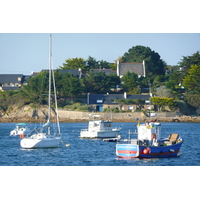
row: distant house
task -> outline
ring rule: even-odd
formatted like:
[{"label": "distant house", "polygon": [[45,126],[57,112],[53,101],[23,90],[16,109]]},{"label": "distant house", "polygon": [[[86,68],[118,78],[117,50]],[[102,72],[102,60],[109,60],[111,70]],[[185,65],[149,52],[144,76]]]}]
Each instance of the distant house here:
[{"label": "distant house", "polygon": [[112,74],[116,74],[116,71],[114,71],[111,69],[106,69],[102,68],[104,69],[90,69],[90,72],[94,72],[95,74],[101,72],[103,72],[107,75]]},{"label": "distant house", "polygon": [[26,81],[29,76],[21,74],[0,74],[0,89],[1,91],[10,90],[16,90],[21,86],[26,84]]},{"label": "distant house", "polygon": [[127,95],[126,91],[124,94],[92,94],[88,93],[87,98],[87,104],[90,105],[92,110],[101,112],[106,108],[117,108],[120,110],[129,111],[127,110],[133,111],[139,109],[136,107],[138,106],[134,104],[128,105],[123,105],[117,102],[116,100],[131,99],[141,99],[145,100],[145,103],[143,107],[144,109],[148,109],[150,95]]},{"label": "distant house", "polygon": [[78,76],[81,80],[82,73],[81,69],[70,69],[66,70],[57,70],[63,74],[68,73],[70,73],[74,76]]},{"label": "distant house", "polygon": [[[74,76],[78,76],[80,80],[82,76],[82,73],[81,69],[67,69],[63,70],[61,69],[57,69],[53,71],[58,71],[62,73],[63,74],[70,73]],[[49,71],[47,70],[41,70],[44,71]]]},{"label": "distant house", "polygon": [[32,72],[32,75],[30,76],[34,77],[36,76],[41,72]]},{"label": "distant house", "polygon": [[113,74],[117,74],[120,78],[124,76],[129,70],[129,72],[133,72],[138,75],[138,77],[144,76],[143,77],[147,76],[146,75],[145,68],[145,61],[144,61],[141,63],[120,63],[118,60],[117,63],[117,71],[113,71],[112,69],[93,69],[89,70],[95,73],[104,72],[105,72],[106,75]]},{"label": "distant house", "polygon": [[[0,91],[11,90],[16,90],[23,85],[26,85],[27,83],[27,79],[32,76],[33,77],[37,76],[40,72],[32,72],[32,74],[31,75],[15,74],[0,74]],[[63,74],[67,73],[71,73],[74,76],[78,76],[80,79],[82,76],[82,74],[81,69],[72,69],[68,70],[57,70]],[[44,71],[49,71],[47,70],[41,70]]]},{"label": "distant house", "polygon": [[140,76],[146,77],[145,66],[145,61],[144,61],[141,63],[119,63],[119,59],[117,62],[117,74],[120,78],[124,76],[122,75],[125,75],[129,70],[129,72],[133,72],[139,76],[137,77],[142,77]]}]

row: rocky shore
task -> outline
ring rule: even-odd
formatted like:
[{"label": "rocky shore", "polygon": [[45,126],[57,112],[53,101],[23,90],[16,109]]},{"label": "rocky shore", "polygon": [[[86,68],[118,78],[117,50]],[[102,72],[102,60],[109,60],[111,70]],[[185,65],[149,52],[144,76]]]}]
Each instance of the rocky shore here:
[{"label": "rocky shore", "polygon": [[[159,113],[154,117],[148,118],[150,117],[143,115],[145,114],[141,112],[119,113],[107,113],[99,112],[101,113],[97,113],[104,119],[107,120],[111,120],[114,122],[136,122],[136,118],[139,118],[141,122],[144,121],[149,121],[149,119],[159,122],[200,122],[200,117],[187,116],[183,115],[177,115],[177,113]],[[44,106],[45,107],[39,108],[32,108],[29,106],[25,106],[21,108],[16,108],[12,107],[12,109],[9,109],[6,113],[0,112],[0,122],[16,122],[14,123],[21,122],[31,123],[45,121],[47,118],[48,108]],[[57,112],[59,112],[59,116],[60,122],[87,122],[90,120],[89,115],[91,112],[68,111],[61,109]],[[52,115],[52,119],[55,118],[55,113],[53,109]]]}]

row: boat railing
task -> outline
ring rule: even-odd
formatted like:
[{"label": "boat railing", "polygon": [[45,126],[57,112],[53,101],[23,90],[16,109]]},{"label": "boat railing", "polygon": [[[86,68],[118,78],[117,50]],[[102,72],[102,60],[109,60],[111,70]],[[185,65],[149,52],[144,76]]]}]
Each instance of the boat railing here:
[{"label": "boat railing", "polygon": [[128,144],[126,143],[131,144],[137,145],[138,143],[138,139],[120,139],[119,142],[123,144],[123,143]]},{"label": "boat railing", "polygon": [[81,129],[81,131],[88,131],[88,129]]},{"label": "boat railing", "polygon": [[130,142],[132,144],[137,145],[138,143],[138,139],[131,139]]}]

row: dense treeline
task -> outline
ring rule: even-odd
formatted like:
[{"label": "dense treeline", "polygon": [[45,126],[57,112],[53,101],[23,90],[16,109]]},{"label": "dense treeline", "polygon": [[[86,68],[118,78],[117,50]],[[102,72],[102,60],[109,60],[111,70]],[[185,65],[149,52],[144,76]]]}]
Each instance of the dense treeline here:
[{"label": "dense treeline", "polygon": [[[89,55],[87,61],[82,58],[68,58],[63,65],[58,67],[58,69],[78,69],[80,68],[84,75],[82,79],[69,73],[63,74],[57,70],[55,71],[55,75],[57,91],[57,95],[60,102],[62,102],[62,106],[67,105],[68,101],[89,93],[93,93],[97,94],[101,93],[126,92],[132,94],[140,94],[144,92],[144,88],[150,88],[150,93],[157,98],[152,99],[152,103],[161,107],[164,105],[172,105],[181,107],[184,114],[189,114],[188,110],[197,111],[200,106],[197,102],[200,98],[200,55],[199,51],[189,56],[184,56],[176,66],[168,66],[161,58],[159,54],[148,47],[140,46],[136,46],[131,48],[122,56],[117,59],[121,62],[141,62],[145,59],[146,77],[138,77],[134,72],[129,72],[120,79],[116,74],[111,74],[107,75],[103,72],[95,73],[89,70],[92,69],[109,69],[116,70],[116,60],[113,64],[102,60],[99,61]],[[1,92],[0,97],[1,108],[5,109],[6,105],[5,99],[13,99],[17,99],[17,102],[26,103],[36,103],[45,104],[47,100],[48,80],[48,71],[42,71],[37,76],[28,78],[26,86],[22,86],[17,92]]]}]

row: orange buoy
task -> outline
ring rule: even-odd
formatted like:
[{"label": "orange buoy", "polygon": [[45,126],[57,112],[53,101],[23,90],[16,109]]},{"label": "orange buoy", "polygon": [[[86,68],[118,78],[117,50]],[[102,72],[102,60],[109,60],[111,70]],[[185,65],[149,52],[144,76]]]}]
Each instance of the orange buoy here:
[{"label": "orange buoy", "polygon": [[150,148],[147,148],[143,150],[143,153],[146,154],[150,153]]},{"label": "orange buoy", "polygon": [[20,134],[20,138],[24,139],[22,138],[24,138],[24,134]]}]

